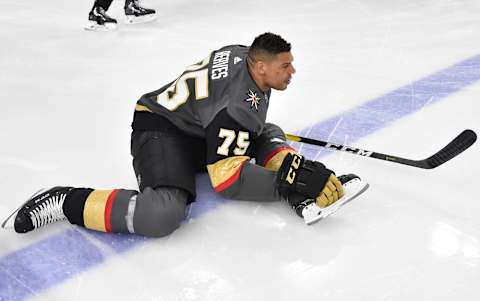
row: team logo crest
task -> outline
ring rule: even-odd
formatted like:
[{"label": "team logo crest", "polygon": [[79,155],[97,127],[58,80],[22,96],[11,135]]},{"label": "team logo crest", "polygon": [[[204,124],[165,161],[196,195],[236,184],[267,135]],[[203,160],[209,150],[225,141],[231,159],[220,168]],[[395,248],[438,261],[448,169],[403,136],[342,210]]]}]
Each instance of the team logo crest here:
[{"label": "team logo crest", "polygon": [[249,91],[247,94],[248,98],[245,99],[245,101],[249,102],[252,109],[254,108],[257,112],[260,105],[260,101],[262,100],[262,98],[258,96],[256,91],[252,91],[250,88]]}]

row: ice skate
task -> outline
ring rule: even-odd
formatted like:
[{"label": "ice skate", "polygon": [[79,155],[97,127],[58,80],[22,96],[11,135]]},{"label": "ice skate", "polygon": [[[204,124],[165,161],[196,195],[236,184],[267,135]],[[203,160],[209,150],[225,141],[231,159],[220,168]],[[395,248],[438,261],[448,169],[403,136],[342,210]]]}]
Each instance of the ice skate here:
[{"label": "ice skate", "polygon": [[145,8],[140,5],[138,0],[127,0],[124,7],[126,18],[126,24],[135,24],[148,22],[153,21],[156,17],[156,10],[152,9]]},{"label": "ice skate", "polygon": [[88,23],[85,27],[86,30],[93,31],[108,31],[116,29],[117,21],[113,18],[107,15],[105,11],[102,7],[95,7],[90,11],[89,15],[89,19]]},{"label": "ice skate", "polygon": [[346,174],[338,177],[344,188],[345,193],[344,196],[337,201],[329,206],[323,208],[319,207],[313,199],[310,199],[303,202],[296,207],[295,210],[299,216],[303,217],[306,224],[309,225],[314,223],[336,212],[344,205],[357,197],[368,189],[369,184],[362,180],[357,176],[353,174]]},{"label": "ice skate", "polygon": [[7,229],[14,228],[17,233],[25,233],[54,222],[66,219],[62,207],[67,195],[73,188],[71,187],[55,187],[48,190],[42,190],[37,192],[30,198],[18,209],[9,216],[2,224],[2,228]]}]

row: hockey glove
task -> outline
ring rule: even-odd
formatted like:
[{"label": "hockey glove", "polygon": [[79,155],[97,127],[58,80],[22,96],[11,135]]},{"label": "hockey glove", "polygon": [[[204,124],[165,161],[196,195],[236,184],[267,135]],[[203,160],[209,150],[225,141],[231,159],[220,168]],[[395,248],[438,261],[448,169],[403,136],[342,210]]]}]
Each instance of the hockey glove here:
[{"label": "hockey glove", "polygon": [[314,199],[319,207],[325,207],[331,205],[344,195],[343,186],[332,171],[326,168],[322,163],[315,161],[305,160],[303,156],[295,154],[288,154],[283,161],[277,175],[277,183],[279,192],[294,208],[300,203],[307,199]]}]

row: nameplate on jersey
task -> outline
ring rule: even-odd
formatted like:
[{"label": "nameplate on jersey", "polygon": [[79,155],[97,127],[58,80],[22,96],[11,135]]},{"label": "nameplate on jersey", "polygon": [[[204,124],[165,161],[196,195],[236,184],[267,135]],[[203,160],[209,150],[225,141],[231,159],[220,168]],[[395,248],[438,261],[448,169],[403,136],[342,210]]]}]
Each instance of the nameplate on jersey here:
[{"label": "nameplate on jersey", "polygon": [[216,80],[228,77],[229,60],[231,52],[232,51],[219,51],[214,54],[211,71],[211,78],[212,80]]}]

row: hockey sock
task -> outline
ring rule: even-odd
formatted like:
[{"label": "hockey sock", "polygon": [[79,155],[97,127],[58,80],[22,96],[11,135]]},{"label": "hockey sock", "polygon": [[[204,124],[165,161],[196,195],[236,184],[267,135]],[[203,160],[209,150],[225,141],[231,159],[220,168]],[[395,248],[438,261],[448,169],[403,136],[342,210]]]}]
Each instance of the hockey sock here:
[{"label": "hockey sock", "polygon": [[136,195],[138,192],[131,190],[118,189],[112,190],[97,190],[86,188],[76,188],[71,191],[66,198],[63,207],[64,213],[70,223],[85,227],[91,229],[104,232],[129,232],[125,223],[125,214],[128,210],[129,202],[132,196]]},{"label": "hockey sock", "polygon": [[92,11],[94,7],[98,7],[99,6],[103,8],[106,12],[108,10],[113,0],[95,0],[94,5],[93,4]]}]

